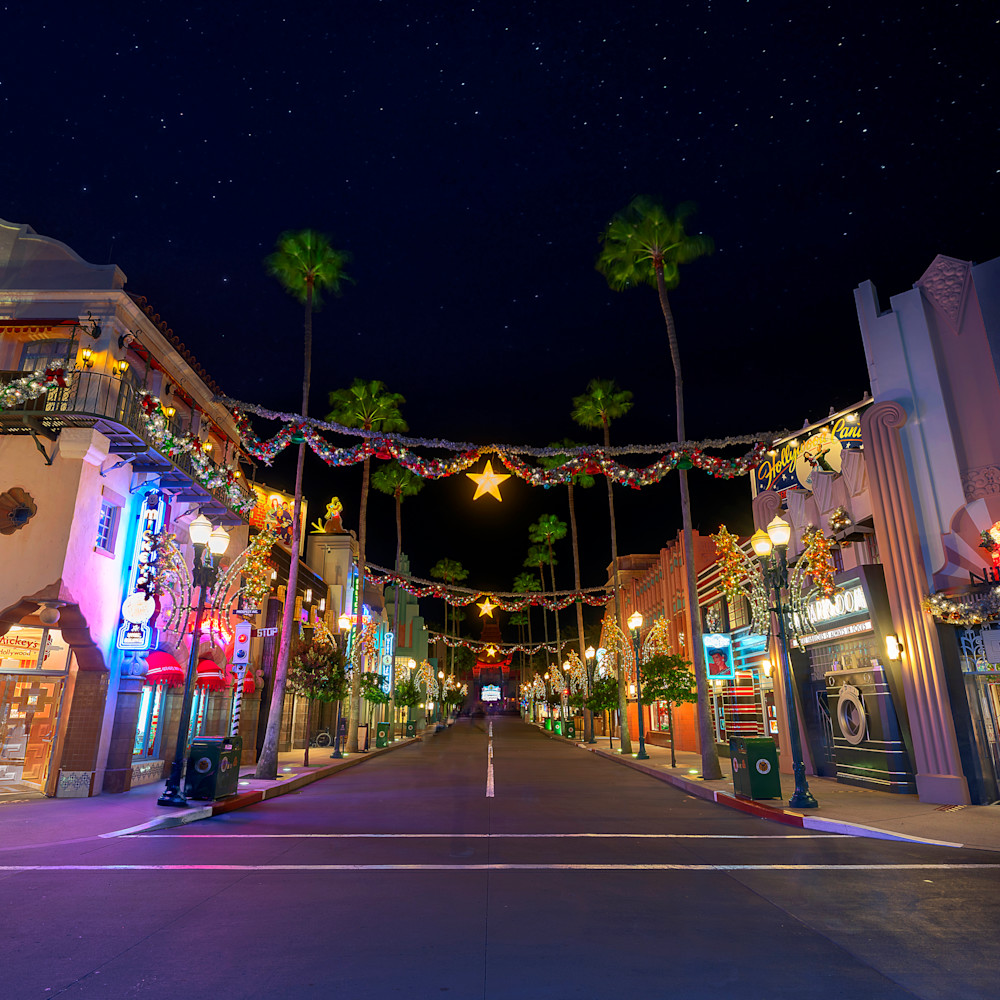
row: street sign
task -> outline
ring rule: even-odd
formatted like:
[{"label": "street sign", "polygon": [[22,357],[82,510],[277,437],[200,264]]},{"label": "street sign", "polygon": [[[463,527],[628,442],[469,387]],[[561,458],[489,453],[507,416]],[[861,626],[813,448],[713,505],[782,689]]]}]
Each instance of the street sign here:
[{"label": "street sign", "polygon": [[274,637],[279,631],[277,627],[268,627],[266,628],[261,628],[253,630],[253,635],[257,637]]},{"label": "street sign", "polygon": [[246,665],[249,661],[250,643],[252,628],[249,623],[241,622],[236,625],[234,629],[234,645],[232,657],[233,665],[240,666]]},{"label": "street sign", "polygon": [[261,614],[261,609],[247,608],[244,608],[235,610],[235,614],[239,616],[250,617],[256,616]]}]

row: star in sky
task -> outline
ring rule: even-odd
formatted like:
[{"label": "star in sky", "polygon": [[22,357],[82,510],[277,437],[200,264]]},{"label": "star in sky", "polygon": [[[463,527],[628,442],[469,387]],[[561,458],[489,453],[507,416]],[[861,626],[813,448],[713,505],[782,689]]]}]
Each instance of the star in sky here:
[{"label": "star in sky", "polygon": [[466,473],[467,477],[474,481],[478,485],[473,500],[479,499],[483,495],[487,493],[495,497],[498,501],[502,501],[499,489],[499,485],[511,476],[507,474],[500,474],[493,471],[491,460],[487,460],[482,473]]}]

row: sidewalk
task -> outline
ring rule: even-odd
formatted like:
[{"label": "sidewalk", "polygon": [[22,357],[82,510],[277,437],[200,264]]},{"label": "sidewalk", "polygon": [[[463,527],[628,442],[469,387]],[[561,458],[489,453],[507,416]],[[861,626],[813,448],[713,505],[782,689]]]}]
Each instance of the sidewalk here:
[{"label": "sidewalk", "polygon": [[[695,753],[676,751],[677,768],[670,768],[670,748],[646,744],[649,761],[636,761],[638,740],[633,738],[633,756],[622,756],[618,749],[610,750],[608,737],[599,737],[596,744],[575,743],[581,748],[641,771],[695,796],[771,820],[807,829],[883,839],[898,839],[949,846],[1000,851],[1000,804],[987,806],[945,806],[919,802],[917,795],[899,795],[842,784],[831,778],[808,776],[808,784],[820,807],[814,810],[791,810],[785,806],[794,789],[792,775],[781,774],[782,799],[749,801],[734,794],[730,757],[720,753],[720,762],[723,778],[718,781],[706,781],[701,778],[701,757]],[[553,733],[548,733],[554,739],[565,739]]]},{"label": "sidewalk", "polygon": [[159,806],[156,801],[164,788],[164,781],[139,786],[121,794],[104,794],[87,798],[41,798],[0,804],[0,851],[75,842],[96,837],[115,837],[137,832],[175,827],[248,806],[292,791],[373,758],[419,741],[419,737],[398,739],[387,747],[349,755],[339,760],[330,759],[331,748],[310,748],[310,767],[303,767],[303,749],[279,754],[278,779],[273,781],[255,779],[253,764],[241,767],[238,794],[213,802],[192,801],[187,809]]}]

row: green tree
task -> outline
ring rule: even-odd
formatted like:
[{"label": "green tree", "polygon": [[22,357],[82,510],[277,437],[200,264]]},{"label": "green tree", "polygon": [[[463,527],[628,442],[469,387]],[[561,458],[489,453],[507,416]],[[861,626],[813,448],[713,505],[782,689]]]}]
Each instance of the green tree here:
[{"label": "green tree", "polygon": [[420,690],[418,685],[414,679],[406,679],[397,682],[394,688],[393,694],[395,705],[407,709],[407,721],[410,721],[412,713],[412,707],[418,703],[420,698]]},{"label": "green tree", "polygon": [[[656,289],[666,328],[669,349],[674,375],[678,443],[686,442],[682,370],[674,320],[668,293],[680,283],[680,267],[712,251],[713,243],[708,236],[686,233],[687,220],[694,210],[692,203],[682,204],[672,215],[650,198],[642,196],[635,199],[609,223],[602,237],[602,246],[596,265],[612,289],[619,291],[645,285]],[[693,544],[693,534],[687,469],[678,467],[685,561],[690,647],[693,656],[698,695],[698,715],[703,777],[707,780],[720,779],[721,772],[710,714],[708,680],[704,668]]]},{"label": "green tree", "polygon": [[[573,420],[582,426],[590,428],[602,427],[605,457],[610,447],[609,427],[612,421],[625,415],[632,408],[632,393],[622,389],[612,380],[592,379],[588,385],[586,393],[574,398],[571,414]],[[622,628],[620,608],[620,578],[612,481],[606,476],[610,519],[615,613],[615,622]],[[626,711],[626,695],[624,671],[619,671],[618,683],[619,691],[619,709],[621,720],[621,748],[623,753],[632,753]]]},{"label": "green tree", "polygon": [[[332,248],[329,237],[311,230],[283,233],[278,239],[274,252],[265,259],[265,266],[269,274],[277,279],[284,289],[304,304],[304,360],[301,415],[307,417],[311,378],[312,330],[313,313],[321,306],[322,294],[327,291],[339,294],[342,283],[350,280],[343,271],[350,259],[349,254]],[[299,441],[294,492],[289,574],[273,685],[264,740],[255,773],[257,778],[274,780],[277,776],[278,744],[292,640],[292,624],[299,566],[299,550],[301,531],[302,483],[306,445]]]},{"label": "green tree", "polygon": [[675,654],[660,654],[651,657],[641,664],[642,703],[648,705],[656,701],[666,702],[668,707],[668,722],[670,734],[671,767],[676,767],[672,707],[677,704],[697,702],[696,683],[690,662]]},{"label": "green tree", "polygon": [[609,674],[595,678],[590,695],[584,702],[587,709],[593,713],[608,712],[608,723],[607,732],[609,736],[609,747],[613,745],[613,728],[611,721],[610,713],[619,707],[619,686],[616,678]]},{"label": "green tree", "polygon": [[[396,532],[397,539],[395,563],[395,571],[398,575],[401,571],[402,550],[401,539],[401,507],[403,498],[416,495],[423,488],[424,480],[403,467],[398,461],[394,460],[386,465],[376,469],[372,476],[372,485],[377,491],[392,496],[395,502]],[[392,693],[389,706],[389,715],[390,725],[394,726],[395,708],[395,691],[396,687],[395,668],[396,650],[399,644],[399,612],[401,600],[401,588],[397,583],[394,587],[393,633],[394,639],[394,650],[390,673],[390,689]]]},{"label": "green tree", "polygon": [[306,745],[304,756],[304,766],[309,767],[309,743],[312,736],[312,717],[314,701],[341,701],[347,693],[346,662],[344,652],[338,647],[332,644],[296,639],[293,645],[287,676],[287,685],[294,693],[307,699]]},{"label": "green tree", "polygon": [[[442,558],[430,569],[430,575],[436,579],[442,580],[446,588],[465,580],[469,574],[459,561],[448,558]],[[456,634],[453,638],[457,639],[458,621],[458,608],[452,608],[452,625],[456,630]],[[454,676],[455,664],[455,647],[451,646],[451,661],[450,674]],[[445,633],[447,636],[449,603],[445,599]]]},{"label": "green tree", "polygon": [[[381,380],[364,380],[357,377],[348,388],[335,390],[329,393],[329,403],[332,408],[326,417],[327,421],[366,431],[405,432],[408,428],[400,413],[400,406],[406,401],[401,394],[390,392]],[[366,518],[370,476],[370,456],[366,454],[363,464],[362,486],[359,513],[358,599],[356,612],[355,641],[361,642],[366,556]],[[352,673],[351,696],[351,715],[348,732],[347,752],[356,752],[358,748],[357,728],[360,716],[360,686],[361,665],[360,660]]]}]

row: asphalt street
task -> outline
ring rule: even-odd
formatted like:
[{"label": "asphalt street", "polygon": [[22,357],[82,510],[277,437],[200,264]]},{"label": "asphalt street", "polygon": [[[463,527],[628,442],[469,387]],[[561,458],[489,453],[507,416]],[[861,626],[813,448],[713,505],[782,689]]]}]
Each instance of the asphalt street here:
[{"label": "asphalt street", "polygon": [[699,799],[510,718],[463,720],[446,731],[280,798],[175,830],[111,839],[87,840],[0,853],[0,929],[5,943],[0,994],[5,998],[221,998],[243,1000],[368,997],[604,1000],[615,997],[861,998],[871,1000],[992,998],[1000,994],[997,942],[1000,929],[1000,856],[994,853],[811,833],[758,819]]}]

